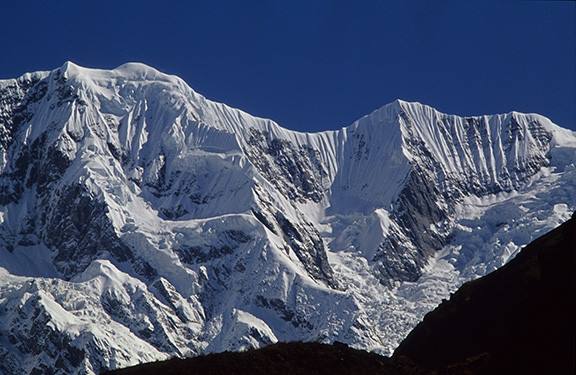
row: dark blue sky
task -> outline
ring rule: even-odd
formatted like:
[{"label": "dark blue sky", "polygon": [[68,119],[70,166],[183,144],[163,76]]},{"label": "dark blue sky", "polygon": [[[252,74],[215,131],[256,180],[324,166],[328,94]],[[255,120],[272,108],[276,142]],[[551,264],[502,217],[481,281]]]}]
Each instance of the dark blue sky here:
[{"label": "dark blue sky", "polygon": [[576,129],[576,3],[572,1],[451,1],[235,1],[55,1],[8,0],[0,2],[0,78],[15,77],[27,71],[54,69],[68,59],[87,67],[112,68],[128,61],[140,61],[166,72],[181,76],[198,92],[256,115],[272,118],[287,128],[302,130],[319,130],[344,126],[361,116],[397,98],[424,102],[448,113],[481,114],[514,110],[544,114],[560,125]]}]

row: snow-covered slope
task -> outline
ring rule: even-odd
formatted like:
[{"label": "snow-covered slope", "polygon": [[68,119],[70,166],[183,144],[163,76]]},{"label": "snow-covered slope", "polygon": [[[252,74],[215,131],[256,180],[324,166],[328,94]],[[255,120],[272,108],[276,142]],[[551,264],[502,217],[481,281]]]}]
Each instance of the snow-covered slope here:
[{"label": "snow-covered slope", "polygon": [[90,373],[156,359],[214,351],[237,350],[290,340],[343,341],[362,348],[388,353],[428,310],[464,281],[499,267],[531,240],[569,217],[576,205],[576,135],[539,115],[515,113],[477,117],[448,116],[422,104],[394,101],[338,131],[302,134],[202,97],[179,79],[134,62],[109,71],[83,68],[68,62],[58,69],[0,82],[0,372],[15,374],[52,369],[57,373]]}]

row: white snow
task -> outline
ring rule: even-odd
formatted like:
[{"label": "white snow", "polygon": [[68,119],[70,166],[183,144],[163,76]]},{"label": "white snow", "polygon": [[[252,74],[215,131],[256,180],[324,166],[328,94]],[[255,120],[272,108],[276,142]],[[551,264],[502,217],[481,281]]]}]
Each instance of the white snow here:
[{"label": "white snow", "polygon": [[[515,113],[467,118],[443,114],[428,106],[398,100],[383,107],[340,130],[308,134],[287,130],[270,120],[259,118],[202,97],[180,79],[135,62],[110,70],[87,69],[68,62],[57,71],[26,75],[48,80],[48,95],[30,108],[34,114],[16,131],[15,141],[0,165],[2,173],[14,167],[15,156],[42,135],[73,162],[48,194],[54,200],[65,187],[81,185],[93,198],[106,206],[113,233],[133,254],[133,259],[121,262],[103,248],[84,270],[65,280],[52,261],[56,250],[44,245],[41,229],[28,230],[24,225],[41,205],[35,186],[26,189],[18,201],[0,207],[0,287],[0,358],[18,362],[53,367],[58,355],[35,356],[6,341],[9,334],[22,339],[31,334],[39,310],[56,337],[86,351],[87,358],[76,370],[90,373],[168,357],[257,347],[278,341],[309,340],[346,342],[354,346],[388,354],[421,318],[465,281],[481,276],[505,264],[528,242],[568,219],[576,207],[576,135],[539,115]],[[410,177],[419,168],[426,171],[448,198],[438,203],[451,209],[446,222],[431,223],[428,230],[439,233],[450,227],[451,241],[431,258],[418,281],[383,285],[374,272],[374,260],[384,240],[395,232],[408,242],[410,235],[398,220],[394,205]],[[298,244],[309,247],[316,232],[322,239],[335,280],[333,285],[314,276],[273,217],[279,211],[299,230]],[[66,78],[65,84],[77,98],[58,106],[57,77],[61,72]],[[147,264],[156,273],[149,277],[138,272],[138,261]],[[252,213],[257,208],[273,222],[270,228]],[[5,80],[0,87],[16,85],[17,80]],[[62,351],[51,341],[45,348]],[[307,188],[319,198],[309,199]],[[9,242],[18,245],[12,248],[2,245]]]}]

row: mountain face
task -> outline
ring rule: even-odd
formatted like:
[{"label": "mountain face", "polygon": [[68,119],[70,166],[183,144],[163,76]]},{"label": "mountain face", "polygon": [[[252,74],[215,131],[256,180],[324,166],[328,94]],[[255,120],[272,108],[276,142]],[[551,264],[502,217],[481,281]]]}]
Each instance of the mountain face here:
[{"label": "mountain face", "polygon": [[499,269],[479,279],[466,283],[425,317],[400,344],[392,358],[349,348],[341,343],[327,344],[294,342],[290,343],[279,343],[255,350],[218,353],[184,359],[174,358],[111,371],[110,375],[141,375],[165,373],[176,374],[276,374],[376,374],[380,375],[451,374],[499,374],[510,373],[533,374],[574,374],[576,350],[574,344],[574,305],[573,300],[576,278],[574,273],[576,245],[576,212],[569,221],[527,245],[514,259]]},{"label": "mountain face", "polygon": [[91,373],[169,357],[258,347],[279,341],[341,341],[359,348],[388,353],[425,314],[462,283],[496,269],[513,257],[521,246],[566,220],[576,207],[576,135],[539,115],[515,113],[476,117],[449,116],[422,104],[394,101],[338,131],[300,133],[204,98],[178,79],[141,64],[127,64],[110,71],[83,68],[68,62],[54,71],[27,74],[17,79],[0,81],[0,373]]}]

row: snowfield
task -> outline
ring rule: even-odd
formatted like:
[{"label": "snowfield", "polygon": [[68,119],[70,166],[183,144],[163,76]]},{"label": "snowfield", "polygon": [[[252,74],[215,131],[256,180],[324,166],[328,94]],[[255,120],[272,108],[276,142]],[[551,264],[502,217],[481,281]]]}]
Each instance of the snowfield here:
[{"label": "snowfield", "polygon": [[27,74],[17,79],[0,81],[0,374],[22,374],[53,371],[58,374],[87,374],[170,357],[258,347],[279,341],[342,341],[355,347],[389,354],[422,317],[464,282],[497,269],[514,256],[522,246],[568,219],[576,207],[576,134],[539,115],[516,113],[469,117],[444,114],[426,105],[396,100],[338,131],[302,134],[202,97],[178,77],[167,75],[143,64],[129,63],[112,70],[87,69],[68,62],[54,71]]}]

